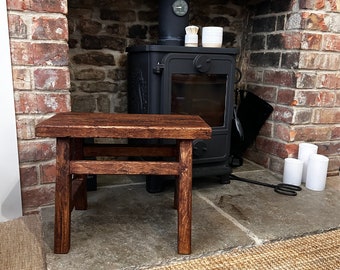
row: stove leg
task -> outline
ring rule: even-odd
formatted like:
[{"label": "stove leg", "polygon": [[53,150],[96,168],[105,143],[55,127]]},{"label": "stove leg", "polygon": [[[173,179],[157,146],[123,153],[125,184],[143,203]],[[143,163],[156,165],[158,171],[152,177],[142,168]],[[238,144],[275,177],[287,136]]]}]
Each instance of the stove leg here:
[{"label": "stove leg", "polygon": [[223,175],[218,177],[220,178],[220,183],[223,184],[230,184],[230,176],[228,175]]}]

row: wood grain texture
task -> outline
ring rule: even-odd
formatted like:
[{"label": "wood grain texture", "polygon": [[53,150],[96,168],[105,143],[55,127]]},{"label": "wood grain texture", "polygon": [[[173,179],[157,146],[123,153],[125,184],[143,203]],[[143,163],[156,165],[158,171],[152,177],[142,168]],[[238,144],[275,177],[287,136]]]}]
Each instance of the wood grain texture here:
[{"label": "wood grain texture", "polygon": [[191,254],[191,239],[192,205],[192,140],[181,140],[179,143],[180,151],[179,155],[180,171],[178,179],[178,254]]},{"label": "wood grain texture", "polygon": [[179,162],[151,161],[94,161],[83,160],[85,161],[70,161],[70,169],[71,173],[78,174],[106,174],[129,175],[179,175]]},{"label": "wood grain texture", "polygon": [[57,152],[56,161],[57,171],[55,191],[55,216],[54,239],[54,252],[59,254],[60,253],[68,253],[70,248],[70,231],[71,213],[72,197],[71,180],[71,176],[69,172],[70,150],[70,138],[57,138]]},{"label": "wood grain texture", "polygon": [[[192,142],[196,139],[207,139],[211,137],[212,130],[199,116],[187,115],[166,115],[130,114],[79,113],[60,113],[38,124],[36,128],[36,135],[43,137],[57,137],[56,178],[55,207],[55,222],[54,253],[68,253],[70,248],[70,238],[71,212],[73,208],[85,210],[87,206],[86,181],[86,174],[155,175],[172,175],[177,176],[174,204],[178,213],[178,254],[191,254],[192,185]],[[97,137],[110,138],[157,139],[175,139],[176,144],[156,145],[83,145],[83,138],[95,138]],[[85,157],[98,157],[96,156],[125,157],[155,157],[139,161],[123,160],[86,160]],[[173,161],[167,161],[171,156]],[[72,182],[72,175],[76,176]]]},{"label": "wood grain texture", "polygon": [[209,139],[211,136],[211,127],[205,123],[203,119],[196,115],[173,115],[147,114],[147,118],[145,114],[121,114],[99,113],[78,113],[70,112],[68,113],[60,113],[40,123],[36,127],[36,136],[45,137],[53,137],[94,138],[98,137],[107,138],[121,138],[172,139]]}]

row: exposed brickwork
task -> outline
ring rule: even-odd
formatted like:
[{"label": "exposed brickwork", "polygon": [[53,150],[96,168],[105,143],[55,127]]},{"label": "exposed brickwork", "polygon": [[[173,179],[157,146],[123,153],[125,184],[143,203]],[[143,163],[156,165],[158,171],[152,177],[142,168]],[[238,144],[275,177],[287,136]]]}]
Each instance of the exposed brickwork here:
[{"label": "exposed brickwork", "polygon": [[[122,112],[127,110],[126,75],[126,47],[135,44],[156,44],[158,39],[158,1],[153,0],[143,4],[136,0],[131,1],[129,5],[122,1],[116,1],[114,6],[111,1],[102,1],[99,5],[92,1],[82,4],[75,0],[69,0],[69,21],[70,43],[70,62],[72,86],[72,110],[95,112],[99,111],[110,112]],[[232,3],[225,5],[225,1],[215,1],[211,4],[204,1],[195,1],[190,14],[190,22],[199,26],[212,25],[220,25],[225,28],[224,37],[224,46],[240,46],[242,23],[242,7]],[[209,12],[201,12],[205,9]]]},{"label": "exposed brickwork", "polygon": [[14,94],[17,123],[17,127],[22,197],[24,213],[36,212],[39,206],[51,204],[54,199],[54,187],[55,173],[54,165],[55,153],[55,140],[40,139],[35,137],[35,125],[50,114],[57,112],[70,111],[71,100],[69,91],[70,85],[68,45],[68,31],[66,14],[67,10],[67,2],[62,0],[48,1],[44,0],[24,1],[17,1],[7,0],[8,16],[13,73]]},{"label": "exposed brickwork", "polygon": [[[16,109],[21,181],[24,212],[35,212],[41,206],[53,203],[55,172],[55,139],[48,140],[35,137],[34,128],[37,123],[56,112],[70,111],[113,112],[125,112],[127,104],[126,81],[126,57],[125,48],[130,45],[156,43],[158,38],[157,0],[143,1],[88,0],[84,1],[68,0],[7,0],[9,28],[11,47],[15,104]],[[238,59],[238,65],[243,71],[243,80],[240,84],[272,104],[275,110],[260,132],[255,144],[247,152],[248,158],[278,173],[282,173],[284,157],[297,157],[298,144],[303,141],[317,143],[320,152],[330,158],[329,169],[330,173],[338,172],[340,161],[339,153],[340,145],[340,78],[339,74],[340,66],[340,2],[336,0],[298,0],[285,1],[273,0],[255,1],[256,5],[242,6],[241,1],[212,1],[196,0],[190,12],[190,23],[201,26],[220,25],[224,27],[224,47],[240,47],[242,51]]]},{"label": "exposed brickwork", "polygon": [[[254,89],[266,89],[270,86],[273,94],[270,99],[268,94],[261,96],[274,106],[275,110],[268,122],[273,127],[274,133],[258,138],[254,147],[247,152],[247,156],[253,160],[282,174],[283,164],[283,158],[291,156],[296,157],[299,143],[305,141],[314,143],[318,145],[321,153],[325,154],[330,158],[329,173],[338,173],[340,165],[339,156],[339,126],[340,122],[339,105],[339,96],[340,81],[339,77],[340,63],[340,21],[339,16],[340,2],[335,0],[321,0],[285,1],[285,5],[272,7],[282,1],[267,0],[258,5],[254,5],[250,17],[253,24],[249,26],[248,37],[248,44],[245,48],[243,55],[246,62],[243,63],[245,78],[243,82],[248,89],[258,94]],[[259,155],[267,157],[263,159],[255,157]]]}]

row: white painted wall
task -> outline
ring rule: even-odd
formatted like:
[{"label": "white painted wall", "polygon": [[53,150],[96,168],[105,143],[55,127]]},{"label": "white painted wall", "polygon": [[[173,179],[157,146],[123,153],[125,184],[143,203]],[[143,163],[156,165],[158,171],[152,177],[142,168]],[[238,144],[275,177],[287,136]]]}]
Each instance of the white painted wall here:
[{"label": "white painted wall", "polygon": [[0,222],[12,219],[22,215],[22,208],[20,183],[19,166],[18,155],[17,138],[15,116],[12,76],[10,52],[8,29],[7,13],[6,0],[1,0],[0,7],[0,57],[1,61],[0,84]]}]

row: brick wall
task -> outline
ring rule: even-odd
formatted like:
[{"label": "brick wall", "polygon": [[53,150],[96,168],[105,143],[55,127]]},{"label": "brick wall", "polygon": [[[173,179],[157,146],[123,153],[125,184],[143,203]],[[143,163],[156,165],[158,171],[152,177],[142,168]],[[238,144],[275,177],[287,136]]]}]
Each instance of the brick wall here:
[{"label": "brick wall", "polygon": [[[127,110],[126,67],[126,47],[136,44],[157,44],[158,36],[158,0],[143,1],[133,0],[128,2],[111,0],[98,2],[94,0],[83,1],[69,0],[69,12],[68,16],[70,39],[70,56],[72,107],[72,111],[101,112],[123,112]],[[210,3],[200,0],[196,0],[191,4],[190,23],[201,26],[210,25],[219,25],[225,27],[224,40],[224,46],[240,46],[243,21],[242,14],[243,9],[237,2],[226,5],[224,0],[220,0]]]},{"label": "brick wall", "polygon": [[[117,112],[126,111],[127,104],[126,89],[126,45],[154,43],[158,40],[157,12],[158,0],[145,1],[135,0],[131,1],[105,0],[99,2],[95,0],[80,1],[74,0],[61,0],[55,1],[39,0],[31,1],[23,0],[19,1],[7,0],[9,27],[11,46],[19,151],[22,194],[24,213],[38,211],[41,206],[52,204],[54,199],[55,165],[55,140],[36,138],[34,130],[36,124],[54,113],[66,111]],[[224,1],[215,1],[207,8],[205,1],[197,1],[192,17],[192,22],[201,26],[214,24],[225,26],[225,46],[238,45],[237,34],[241,32],[242,21],[240,5],[231,3],[227,8]]]},{"label": "brick wall", "polygon": [[7,0],[10,41],[12,59],[14,90],[17,125],[21,182],[23,207],[25,213],[36,211],[37,207],[53,203],[53,199],[55,175],[55,141],[51,139],[44,139],[36,138],[34,130],[36,124],[53,113],[66,111],[70,111],[70,96],[69,92],[70,84],[68,62],[68,32],[66,15],[67,11],[67,1],[23,1]]},{"label": "brick wall", "polygon": [[339,74],[340,66],[340,2],[331,0],[277,1],[269,0],[250,8],[251,13],[247,38],[243,53],[243,71],[247,74],[244,82],[249,90],[254,92],[272,104],[275,109],[270,119],[262,130],[255,145],[247,154],[249,158],[267,167],[276,172],[282,173],[284,158],[297,156],[299,142],[310,142],[319,145],[319,153],[330,157],[329,174],[338,174],[340,163],[340,98],[340,78]]},{"label": "brick wall", "polygon": [[[56,112],[68,111],[119,112],[126,111],[127,100],[126,91],[126,58],[125,47],[130,45],[154,43],[158,40],[157,18],[157,0],[144,1],[138,0],[125,1],[111,0],[94,1],[60,0],[56,1],[38,0],[7,0],[13,71],[23,205],[25,213],[38,211],[39,207],[53,203],[55,172],[55,140],[35,138],[34,128],[37,123]],[[246,1],[255,4],[246,8],[238,1],[216,0],[212,1],[194,0],[190,16],[190,23],[201,26],[212,25],[224,26],[224,47],[239,47],[243,49],[237,61],[245,75],[242,84],[271,103],[276,109],[261,131],[256,144],[247,154],[249,158],[277,172],[282,173],[283,157],[296,156],[298,142],[307,141],[318,144],[321,153],[330,157],[330,173],[338,172],[340,162],[339,157],[340,125],[339,112],[340,102],[339,49],[340,29],[338,1],[295,1],[289,2],[260,0]]]}]

